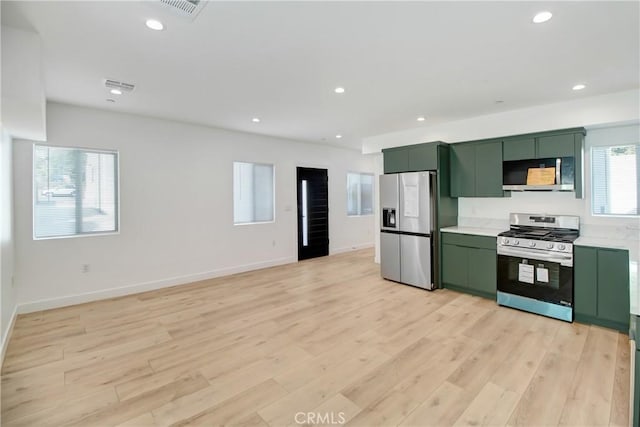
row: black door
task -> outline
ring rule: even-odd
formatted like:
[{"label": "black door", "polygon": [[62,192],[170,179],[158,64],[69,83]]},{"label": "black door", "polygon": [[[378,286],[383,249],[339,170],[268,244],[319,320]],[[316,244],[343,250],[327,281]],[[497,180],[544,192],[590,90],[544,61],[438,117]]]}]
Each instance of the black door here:
[{"label": "black door", "polygon": [[328,177],[326,169],[318,169],[297,167],[297,194],[298,216],[298,259],[301,260],[328,255],[329,251],[328,216]]}]

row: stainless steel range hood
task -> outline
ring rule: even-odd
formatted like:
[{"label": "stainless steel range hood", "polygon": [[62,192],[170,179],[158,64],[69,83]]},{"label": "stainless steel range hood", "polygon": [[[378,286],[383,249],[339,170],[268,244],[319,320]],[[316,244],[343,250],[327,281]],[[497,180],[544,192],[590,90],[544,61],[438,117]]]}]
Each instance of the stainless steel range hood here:
[{"label": "stainless steel range hood", "polygon": [[502,189],[506,191],[574,191],[575,189],[574,184],[565,184],[543,185],[528,185],[503,185]]},{"label": "stainless steel range hood", "polygon": [[[568,192],[575,191],[575,161],[573,157],[557,158],[528,159],[503,162],[503,182],[502,189],[506,191],[563,191]],[[553,168],[554,177],[547,183],[539,179],[529,179],[531,173],[535,172],[539,169],[549,169]]]}]

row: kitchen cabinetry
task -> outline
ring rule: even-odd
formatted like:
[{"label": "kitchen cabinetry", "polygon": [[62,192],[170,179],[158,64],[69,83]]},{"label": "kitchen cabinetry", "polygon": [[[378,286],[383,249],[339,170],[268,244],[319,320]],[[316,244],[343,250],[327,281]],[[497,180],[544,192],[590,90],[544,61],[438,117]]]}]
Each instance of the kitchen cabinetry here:
[{"label": "kitchen cabinetry", "polygon": [[561,135],[555,135],[543,137],[539,137],[537,140],[537,158],[546,158],[569,157],[575,156],[575,144],[581,142],[581,138],[576,138],[576,134],[565,134]]},{"label": "kitchen cabinetry", "polygon": [[506,161],[528,159],[536,158],[536,149],[535,138],[516,138],[504,142],[503,147],[503,160]]},{"label": "kitchen cabinetry", "polygon": [[503,157],[504,161],[522,160],[563,157],[572,157],[576,156],[576,145],[579,144],[581,149],[584,130],[575,129],[571,129],[558,134],[546,133],[533,136],[524,137],[520,136],[504,138]]},{"label": "kitchen cabinetry", "polygon": [[451,191],[452,197],[503,197],[504,193],[502,189],[502,140],[491,140],[479,142],[468,142],[451,145]]},{"label": "kitchen cabinetry", "polygon": [[442,279],[444,287],[492,299],[496,299],[496,265],[497,261],[496,244],[496,238],[492,237],[442,232]]},{"label": "kitchen cabinetry", "polygon": [[407,147],[408,161],[408,167],[407,171],[411,172],[429,170],[438,170],[438,154],[437,150],[439,145],[432,143],[428,143],[426,144],[422,144],[410,146]]},{"label": "kitchen cabinetry", "polygon": [[404,172],[408,171],[409,163],[408,148],[404,147],[396,147],[398,148],[382,149],[383,153],[384,173],[395,173]]},{"label": "kitchen cabinetry", "polygon": [[504,138],[503,143],[503,161],[539,159],[565,157],[574,157],[574,171],[575,177],[574,188],[576,198],[582,198],[583,186],[583,154],[584,138],[586,131],[582,128],[575,128],[564,130],[516,136]]},{"label": "kitchen cabinetry", "polygon": [[435,143],[427,143],[401,147],[396,147],[388,149],[383,149],[384,161],[384,173],[393,173],[410,172],[430,170],[438,170],[438,146],[441,144]]},{"label": "kitchen cabinetry", "polygon": [[634,315],[631,320],[632,324],[630,334],[631,342],[633,345],[630,350],[632,351],[630,359],[631,364],[630,368],[631,376],[631,385],[630,402],[631,408],[630,419],[632,427],[640,427],[640,335],[640,317]]},{"label": "kitchen cabinetry", "polygon": [[578,246],[574,247],[574,303],[575,321],[599,325],[619,330],[626,333],[629,329],[629,314],[630,310],[629,289],[629,256],[627,250]]}]

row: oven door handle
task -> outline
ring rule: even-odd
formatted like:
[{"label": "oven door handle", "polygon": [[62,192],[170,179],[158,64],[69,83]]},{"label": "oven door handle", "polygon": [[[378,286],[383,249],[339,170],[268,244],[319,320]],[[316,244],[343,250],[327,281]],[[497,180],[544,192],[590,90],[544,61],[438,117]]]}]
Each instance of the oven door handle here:
[{"label": "oven door handle", "polygon": [[558,263],[564,266],[573,267],[573,258],[572,254],[556,253],[548,253],[520,248],[509,247],[508,249],[503,247],[497,247],[497,254],[501,255],[518,257],[522,257],[534,260],[548,261]]}]

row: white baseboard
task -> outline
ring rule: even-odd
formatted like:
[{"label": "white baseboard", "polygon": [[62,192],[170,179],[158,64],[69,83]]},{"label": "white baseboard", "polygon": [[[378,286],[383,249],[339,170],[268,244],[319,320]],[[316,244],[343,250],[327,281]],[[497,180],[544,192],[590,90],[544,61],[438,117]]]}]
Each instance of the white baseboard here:
[{"label": "white baseboard", "polygon": [[13,310],[9,324],[6,330],[3,335],[4,339],[2,341],[1,345],[0,366],[0,370],[4,362],[6,352],[13,330],[15,322],[18,312],[18,306],[16,305]]},{"label": "white baseboard", "polygon": [[362,249],[370,248],[374,247],[374,243],[362,243],[364,244],[359,244],[346,247],[332,249],[330,252],[331,255],[343,253]]},{"label": "white baseboard", "polygon": [[287,264],[297,262],[297,259],[292,257],[287,257],[278,259],[226,268],[206,272],[135,284],[121,287],[106,289],[98,291],[60,297],[18,304],[17,308],[17,312],[21,314],[80,304],[100,300],[150,291],[173,286],[195,282],[239,273]]}]

